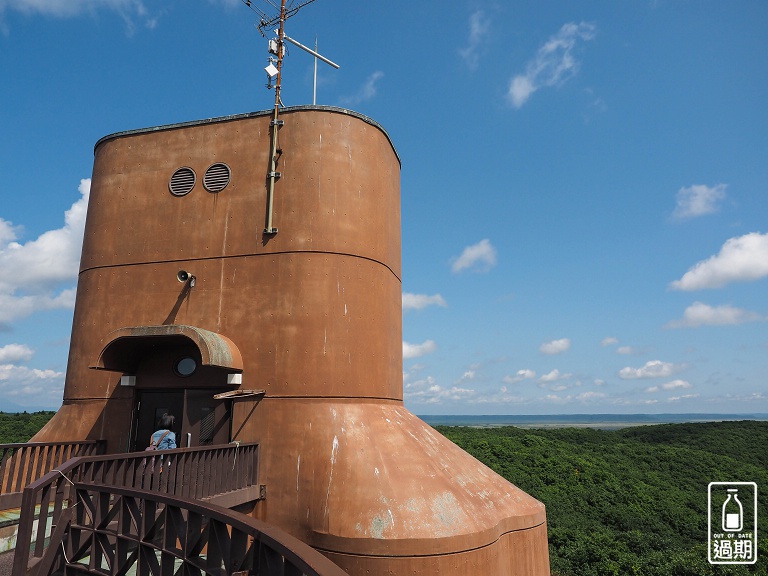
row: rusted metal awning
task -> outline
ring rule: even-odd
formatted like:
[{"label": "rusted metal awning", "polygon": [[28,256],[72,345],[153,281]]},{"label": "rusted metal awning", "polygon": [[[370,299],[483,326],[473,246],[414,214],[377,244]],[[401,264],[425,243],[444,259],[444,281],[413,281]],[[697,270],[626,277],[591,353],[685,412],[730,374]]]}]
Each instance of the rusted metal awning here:
[{"label": "rusted metal awning", "polygon": [[109,333],[105,339],[98,360],[89,368],[130,373],[135,371],[140,361],[161,341],[167,342],[182,339],[193,343],[200,352],[202,365],[224,368],[234,372],[242,372],[243,368],[242,356],[237,346],[226,336],[193,326],[185,325],[157,325],[151,326],[124,327]]}]

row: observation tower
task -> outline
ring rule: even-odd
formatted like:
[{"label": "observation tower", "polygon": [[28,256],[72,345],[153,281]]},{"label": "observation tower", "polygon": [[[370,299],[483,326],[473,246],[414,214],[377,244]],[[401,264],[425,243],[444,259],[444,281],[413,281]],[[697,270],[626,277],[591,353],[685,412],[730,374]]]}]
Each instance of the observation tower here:
[{"label": "observation tower", "polygon": [[[444,438],[403,407],[400,196],[400,161],[386,132],[373,120],[341,108],[307,106],[282,109],[278,128],[270,111],[111,134],[97,142],[79,278],[63,406],[34,440],[106,439],[108,452],[143,450],[159,415],[167,411],[176,415],[181,447],[242,441],[260,443],[259,479],[267,494],[245,512],[283,529],[324,553],[350,574],[549,575],[545,507]],[[276,182],[270,203],[264,173],[271,169],[270,143],[274,127],[280,130]],[[276,230],[264,229],[268,217]]]},{"label": "observation tower", "polygon": [[276,94],[274,110],[115,133],[97,142],[62,408],[34,440],[105,439],[108,454],[144,450],[160,414],[174,414],[181,448],[242,442],[259,444],[258,482],[263,488],[261,497],[237,510],[282,529],[323,553],[350,575],[549,576],[545,507],[464,452],[408,411],[403,404],[400,160],[386,131],[373,120],[349,110],[325,106],[283,107],[280,96],[282,61],[286,40],[322,58],[284,34],[284,20],[307,2],[292,9],[282,0],[280,15],[270,20],[263,13],[259,29],[279,23],[266,70]]}]

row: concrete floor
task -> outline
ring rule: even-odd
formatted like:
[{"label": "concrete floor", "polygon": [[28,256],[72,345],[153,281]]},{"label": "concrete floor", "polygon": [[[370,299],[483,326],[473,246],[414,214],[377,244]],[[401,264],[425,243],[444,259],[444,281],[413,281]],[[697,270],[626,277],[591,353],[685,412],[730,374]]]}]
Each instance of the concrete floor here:
[{"label": "concrete floor", "polygon": [[14,553],[15,552],[11,551],[0,554],[0,576],[11,576],[13,563]]}]

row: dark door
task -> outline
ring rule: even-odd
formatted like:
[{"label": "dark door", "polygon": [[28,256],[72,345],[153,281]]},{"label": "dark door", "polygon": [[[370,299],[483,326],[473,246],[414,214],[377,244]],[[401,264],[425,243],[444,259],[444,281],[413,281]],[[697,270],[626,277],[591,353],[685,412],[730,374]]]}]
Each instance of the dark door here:
[{"label": "dark door", "polygon": [[159,428],[159,421],[163,414],[168,413],[175,417],[176,424],[173,430],[177,438],[177,445],[181,446],[181,425],[184,408],[184,390],[175,390],[173,391],[139,391],[137,409],[138,417],[137,430],[134,442],[134,450],[141,450],[149,446],[151,434]]},{"label": "dark door", "polygon": [[172,414],[176,420],[174,430],[178,447],[189,447],[228,443],[230,439],[230,416],[229,403],[223,400],[214,400],[212,396],[221,390],[212,389],[179,389],[160,391],[137,391],[138,396],[136,433],[134,437],[134,450],[142,450],[148,446],[152,433],[157,430],[160,417],[166,413]]},{"label": "dark door", "polygon": [[199,390],[187,389],[184,416],[185,442],[191,440],[191,446],[202,446],[216,444],[227,444],[230,440],[230,413],[229,409],[230,403],[223,400],[214,400],[212,396],[220,390]]}]

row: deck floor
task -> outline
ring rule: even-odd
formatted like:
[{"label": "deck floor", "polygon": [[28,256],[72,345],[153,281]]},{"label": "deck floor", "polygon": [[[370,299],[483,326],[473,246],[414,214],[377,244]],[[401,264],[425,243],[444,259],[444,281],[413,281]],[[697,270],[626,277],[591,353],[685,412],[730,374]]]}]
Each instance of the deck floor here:
[{"label": "deck floor", "polygon": [[0,576],[11,576],[12,572],[14,555],[14,551],[10,551],[8,552],[0,553]]}]

